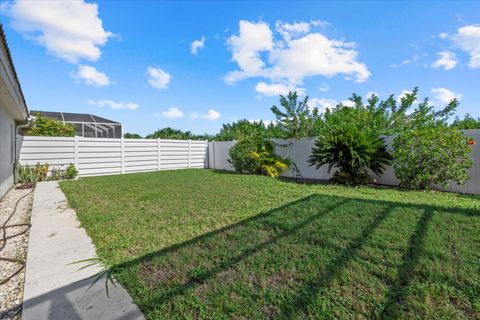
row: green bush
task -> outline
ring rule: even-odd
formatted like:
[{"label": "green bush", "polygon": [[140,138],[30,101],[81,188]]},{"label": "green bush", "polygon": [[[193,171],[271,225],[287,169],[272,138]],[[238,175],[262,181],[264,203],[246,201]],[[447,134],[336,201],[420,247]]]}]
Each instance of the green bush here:
[{"label": "green bush", "polygon": [[256,139],[245,139],[235,144],[229,151],[230,160],[229,161],[234,167],[236,172],[243,173],[266,175],[275,178],[280,176],[284,171],[288,170],[291,164],[290,160],[279,156],[274,153],[274,146],[272,142],[268,140]]},{"label": "green bush", "polygon": [[387,151],[384,142],[374,130],[351,123],[345,122],[325,127],[321,134],[317,139],[311,155],[309,158],[309,163],[316,166],[317,169],[327,164],[329,173],[334,168],[339,169],[333,176],[332,180],[336,182],[356,185],[360,184],[364,184],[368,182],[368,169],[378,175],[382,174],[385,167],[391,163],[391,156]]},{"label": "green bush", "polygon": [[35,136],[58,136],[71,137],[75,136],[75,130],[73,125],[64,123],[60,121],[42,116],[40,114],[36,114],[33,122],[33,126],[26,132],[26,135]]},{"label": "green bush", "polygon": [[434,183],[445,187],[452,181],[463,185],[468,178],[467,170],[472,166],[472,162],[468,157],[471,149],[467,142],[468,140],[458,129],[451,127],[443,123],[435,123],[437,124],[424,125],[401,132],[394,140],[393,146],[394,166],[396,176],[400,181],[400,185],[404,187],[410,187],[422,189],[430,188]]},{"label": "green bush", "polygon": [[75,168],[74,164],[70,164],[67,168],[66,171],[66,175],[65,175],[67,179],[74,179],[76,178],[78,174],[78,170]]}]

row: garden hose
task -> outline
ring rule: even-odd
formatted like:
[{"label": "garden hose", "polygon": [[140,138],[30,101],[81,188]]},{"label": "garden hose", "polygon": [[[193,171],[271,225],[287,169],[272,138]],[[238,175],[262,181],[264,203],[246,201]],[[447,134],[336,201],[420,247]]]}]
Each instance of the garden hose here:
[{"label": "garden hose", "polygon": [[[8,221],[9,222],[16,212],[20,201],[24,199],[34,191],[33,187],[32,190],[18,199],[16,202],[13,210],[0,228],[2,234],[0,240],[1,245],[0,246],[0,253],[6,246],[7,240],[21,235],[25,233],[30,229],[31,225],[30,223],[12,224],[8,225]],[[0,285],[4,284],[10,280],[24,269],[26,265],[26,261],[21,259],[2,257],[0,257],[0,260],[15,263],[21,266],[13,273],[9,275],[5,278],[0,280]],[[7,236],[7,229],[14,227],[26,227],[21,231],[12,235]]]}]

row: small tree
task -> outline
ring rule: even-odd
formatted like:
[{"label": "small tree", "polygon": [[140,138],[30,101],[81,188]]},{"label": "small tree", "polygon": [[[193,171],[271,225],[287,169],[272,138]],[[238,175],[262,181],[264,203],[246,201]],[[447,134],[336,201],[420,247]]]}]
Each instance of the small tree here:
[{"label": "small tree", "polygon": [[467,137],[463,136],[462,132],[456,128],[447,125],[447,121],[458,106],[458,101],[454,99],[439,111],[435,111],[434,106],[430,105],[428,98],[425,98],[409,117],[403,128],[394,139],[393,148],[395,174],[400,181],[400,186],[425,189],[435,184],[447,187],[451,181],[463,185],[468,178],[467,170],[471,167],[472,162],[469,158],[470,149]]},{"label": "small tree", "polygon": [[347,120],[345,122],[333,125],[327,125],[317,139],[311,155],[309,161],[311,165],[315,165],[317,169],[328,164],[328,173],[334,168],[339,169],[333,176],[332,180],[336,182],[356,185],[360,184],[364,184],[368,182],[368,169],[378,175],[382,174],[385,167],[391,163],[391,156],[387,151],[384,142],[375,131],[366,126],[359,126]]},{"label": "small tree", "polygon": [[318,133],[318,126],[321,120],[321,117],[317,108],[311,110],[308,105],[308,95],[302,99],[299,99],[297,92],[289,92],[287,96],[280,95],[280,107],[272,106],[271,110],[275,115],[279,127],[285,132],[286,138],[298,138],[314,136]]},{"label": "small tree", "polygon": [[58,120],[45,117],[40,115],[41,114],[36,114],[33,123],[32,127],[26,132],[26,135],[35,136],[59,136],[68,137],[75,136],[75,130],[73,125],[64,123]]},{"label": "small tree", "polygon": [[424,189],[429,188],[432,184],[436,184],[447,187],[451,181],[455,182],[459,184],[464,184],[469,177],[467,171],[472,165],[472,161],[468,157],[471,150],[467,143],[467,138],[463,136],[462,132],[443,123],[437,123],[423,126],[403,131],[395,138],[393,143],[394,151],[393,153],[395,173],[400,182],[400,186]]}]

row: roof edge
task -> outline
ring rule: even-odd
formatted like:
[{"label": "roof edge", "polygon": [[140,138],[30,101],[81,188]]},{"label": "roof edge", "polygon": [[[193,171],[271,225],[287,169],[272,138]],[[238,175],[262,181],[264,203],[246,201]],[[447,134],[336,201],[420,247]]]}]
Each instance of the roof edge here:
[{"label": "roof edge", "polygon": [[3,23],[0,23],[0,37],[6,52],[6,56],[8,60],[9,66],[11,70],[20,93],[21,102],[23,102],[23,106],[25,110],[27,117],[29,116],[29,112],[24,95],[22,89],[21,85],[19,81],[18,77],[14,64],[8,44],[4,30],[3,25]]}]

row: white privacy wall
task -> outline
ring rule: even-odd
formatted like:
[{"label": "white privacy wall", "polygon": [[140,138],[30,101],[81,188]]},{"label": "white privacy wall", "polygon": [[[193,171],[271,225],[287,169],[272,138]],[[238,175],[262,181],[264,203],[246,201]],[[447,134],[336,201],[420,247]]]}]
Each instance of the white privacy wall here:
[{"label": "white privacy wall", "polygon": [[[285,140],[279,139],[274,139],[275,146],[275,152],[279,155],[290,158],[296,165],[299,171],[300,175],[291,170],[282,175],[287,177],[300,178],[319,180],[329,180],[334,172],[328,173],[328,167],[324,166],[317,170],[315,167],[309,165],[308,160],[314,145],[315,138],[305,138],[296,140],[292,139]],[[447,191],[476,194],[480,194],[480,130],[464,130],[465,135],[474,139],[478,143],[472,146],[472,151],[470,155],[474,163],[469,172],[470,178],[465,185],[461,186],[452,183],[447,189]],[[225,142],[209,142],[209,167],[214,169],[230,171],[234,169],[228,161],[228,150],[236,143],[233,141]],[[397,186],[399,182],[394,173],[393,167],[387,167],[384,173],[380,176],[373,175],[378,184]],[[387,146],[391,146],[393,137],[386,137],[385,139]]]},{"label": "white privacy wall", "polygon": [[20,164],[34,165],[38,163],[48,163],[50,168],[55,167],[66,167],[72,162],[79,171],[79,177],[151,171],[190,168],[205,168],[207,164],[207,141],[186,140],[140,139],[118,139],[71,137],[40,137],[26,136],[18,138],[19,154],[19,160]]}]

